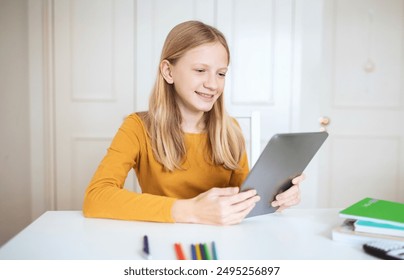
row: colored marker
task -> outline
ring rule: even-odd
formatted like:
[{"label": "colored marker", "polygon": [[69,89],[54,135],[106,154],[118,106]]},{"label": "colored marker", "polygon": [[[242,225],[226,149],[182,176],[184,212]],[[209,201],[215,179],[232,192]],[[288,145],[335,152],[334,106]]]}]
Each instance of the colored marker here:
[{"label": "colored marker", "polygon": [[199,244],[196,244],[195,247],[196,254],[197,260],[202,260],[202,257]]},{"label": "colored marker", "polygon": [[197,260],[197,257],[195,245],[191,244],[191,252],[192,260]]},{"label": "colored marker", "polygon": [[201,244],[203,243],[199,244],[200,252],[201,252],[202,260],[206,260],[207,259],[206,256],[203,244]]},{"label": "colored marker", "polygon": [[185,256],[184,254],[180,243],[175,243],[174,245],[178,261],[179,260],[186,260]]},{"label": "colored marker", "polygon": [[151,259],[150,249],[149,246],[148,237],[146,234],[143,238],[143,254],[146,259]]},{"label": "colored marker", "polygon": [[203,247],[205,254],[205,259],[207,260],[211,260],[211,259],[208,247],[206,243],[205,244],[204,242]]},{"label": "colored marker", "polygon": [[212,247],[212,254],[213,256],[212,255],[213,260],[218,260],[216,249],[216,246],[214,240],[211,245]]}]

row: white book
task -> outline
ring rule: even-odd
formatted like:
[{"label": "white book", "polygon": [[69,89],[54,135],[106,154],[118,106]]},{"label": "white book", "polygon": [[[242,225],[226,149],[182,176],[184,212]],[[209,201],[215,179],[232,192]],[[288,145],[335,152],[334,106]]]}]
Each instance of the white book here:
[{"label": "white book", "polygon": [[334,241],[338,241],[352,244],[361,245],[372,241],[381,240],[388,240],[398,242],[404,244],[404,237],[399,237],[379,234],[371,233],[359,232],[354,230],[354,224],[356,220],[351,219],[347,219],[339,226],[335,227],[332,231],[332,238]]}]

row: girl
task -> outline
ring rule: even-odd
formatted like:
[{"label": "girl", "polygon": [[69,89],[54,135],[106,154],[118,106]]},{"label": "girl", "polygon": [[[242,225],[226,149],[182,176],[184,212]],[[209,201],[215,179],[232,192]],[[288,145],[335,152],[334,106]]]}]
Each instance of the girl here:
[{"label": "girl", "polygon": [[[240,223],[251,210],[259,199],[254,189],[240,193],[238,188],[246,177],[249,171],[244,141],[241,130],[236,121],[226,114],[223,95],[226,74],[230,59],[229,49],[223,34],[215,28],[198,21],[188,21],[175,26],[168,35],[163,48],[157,78],[150,99],[148,111],[134,114],[127,117],[114,138],[106,155],[100,164],[86,191],[83,208],[83,212],[86,217],[92,217],[163,222],[178,222],[228,225]],[[278,206],[280,210],[296,204],[300,201],[299,183],[304,179],[301,175],[293,180],[294,186],[277,196],[272,205]],[[143,193],[128,192],[123,187],[127,174],[133,167]]]}]

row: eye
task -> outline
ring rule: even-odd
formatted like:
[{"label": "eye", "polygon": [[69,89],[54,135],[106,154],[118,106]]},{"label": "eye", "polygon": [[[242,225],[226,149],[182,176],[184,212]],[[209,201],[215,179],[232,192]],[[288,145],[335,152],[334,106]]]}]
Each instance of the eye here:
[{"label": "eye", "polygon": [[200,69],[195,69],[196,72],[201,73],[205,72],[207,70],[203,69],[199,68]]},{"label": "eye", "polygon": [[223,78],[226,77],[226,72],[219,72],[218,75]]}]

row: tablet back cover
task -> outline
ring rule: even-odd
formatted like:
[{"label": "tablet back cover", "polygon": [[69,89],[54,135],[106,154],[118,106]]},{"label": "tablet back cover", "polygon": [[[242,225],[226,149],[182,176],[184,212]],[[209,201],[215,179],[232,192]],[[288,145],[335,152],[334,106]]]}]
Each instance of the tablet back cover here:
[{"label": "tablet back cover", "polygon": [[305,133],[297,133],[277,134],[272,137],[261,154],[255,165],[254,165],[241,187],[241,191],[252,189],[256,189],[261,199],[247,216],[249,217],[271,213],[276,211],[278,207],[273,207],[269,204],[274,200],[276,195],[284,191],[292,186],[291,180],[297,176],[301,175],[328,136],[328,132],[309,132]]}]

